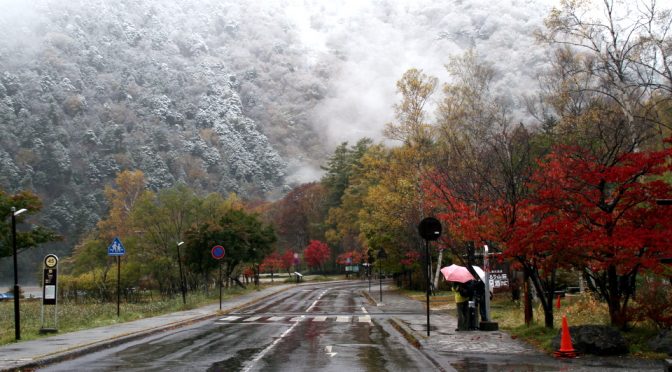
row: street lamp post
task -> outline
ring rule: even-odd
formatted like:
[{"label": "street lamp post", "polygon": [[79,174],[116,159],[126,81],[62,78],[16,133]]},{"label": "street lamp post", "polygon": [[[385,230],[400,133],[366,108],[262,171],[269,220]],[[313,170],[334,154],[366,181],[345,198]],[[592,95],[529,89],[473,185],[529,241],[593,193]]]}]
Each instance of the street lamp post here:
[{"label": "street lamp post", "polygon": [[183,300],[183,304],[186,304],[186,291],[185,287],[183,271],[182,266],[180,251],[180,246],[184,244],[184,243],[185,242],[181,241],[177,243],[177,254],[179,270],[180,278],[180,286]]},{"label": "street lamp post", "polygon": [[370,294],[371,288],[371,266],[370,268],[371,263],[367,261],[366,266],[368,281],[368,291]]},{"label": "street lamp post", "polygon": [[15,332],[15,338],[17,341],[21,339],[20,330],[20,307],[19,298],[20,292],[18,282],[18,272],[17,255],[16,232],[16,216],[27,211],[26,209],[21,209],[17,211],[15,207],[11,207],[12,236],[13,258],[13,262],[14,286],[13,288],[14,304]]},{"label": "street lamp post", "polygon": [[379,280],[380,284],[379,288],[380,296],[380,302],[382,303],[383,300],[382,295],[382,260],[386,259],[387,255],[384,249],[381,248],[378,253],[377,257],[379,261]]}]

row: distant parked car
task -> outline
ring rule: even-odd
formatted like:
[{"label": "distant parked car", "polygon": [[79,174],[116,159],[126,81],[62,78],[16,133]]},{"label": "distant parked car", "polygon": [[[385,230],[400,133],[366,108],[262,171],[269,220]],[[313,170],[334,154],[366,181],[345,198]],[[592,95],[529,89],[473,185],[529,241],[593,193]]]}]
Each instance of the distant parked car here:
[{"label": "distant parked car", "polygon": [[12,292],[6,292],[8,293],[4,293],[0,294],[0,301],[9,300],[15,299],[14,298],[14,296]]}]

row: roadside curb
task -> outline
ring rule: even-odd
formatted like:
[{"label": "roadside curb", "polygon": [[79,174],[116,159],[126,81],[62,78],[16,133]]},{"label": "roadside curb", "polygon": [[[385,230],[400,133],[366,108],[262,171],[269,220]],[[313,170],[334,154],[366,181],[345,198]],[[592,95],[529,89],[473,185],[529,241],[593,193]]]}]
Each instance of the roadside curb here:
[{"label": "roadside curb", "polygon": [[377,302],[371,296],[367,291],[361,291],[362,294],[367,300],[370,305],[377,305]]},{"label": "roadside curb", "polygon": [[19,371],[37,369],[52,364],[79,357],[84,355],[120,345],[163,332],[176,329],[234,312],[242,308],[256,304],[269,296],[275,295],[287,291],[295,286],[290,285],[285,287],[243,303],[230,308],[221,310],[217,309],[212,313],[201,315],[197,315],[191,318],[151,328],[113,337],[108,339],[88,344],[74,346],[68,349],[45,355],[38,360],[31,361],[23,364],[8,368],[0,369],[0,372],[11,371]]},{"label": "roadside curb", "polygon": [[415,332],[408,327],[400,320],[396,318],[391,318],[387,320],[411,345],[418,349],[422,349],[422,344],[414,334]]}]

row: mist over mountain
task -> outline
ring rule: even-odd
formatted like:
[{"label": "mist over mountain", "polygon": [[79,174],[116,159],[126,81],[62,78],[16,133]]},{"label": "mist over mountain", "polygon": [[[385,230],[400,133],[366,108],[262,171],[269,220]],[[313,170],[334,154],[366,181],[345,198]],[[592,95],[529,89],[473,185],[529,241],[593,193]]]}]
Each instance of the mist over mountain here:
[{"label": "mist over mountain", "polygon": [[123,169],[142,169],[154,190],[182,182],[202,191],[237,192],[244,197],[274,197],[295,183],[318,179],[320,166],[336,144],[367,136],[381,140],[381,130],[393,117],[392,105],[397,101],[395,82],[411,66],[446,81],[445,62],[471,47],[499,69],[498,86],[515,100],[517,94],[534,88],[534,76],[545,60],[545,49],[534,43],[533,32],[549,12],[552,0],[354,1],[219,1],[101,0],[37,1],[0,0],[0,156],[0,188],[12,192],[25,188],[35,190],[46,202],[40,222],[73,239],[94,226],[106,208],[102,190]]}]

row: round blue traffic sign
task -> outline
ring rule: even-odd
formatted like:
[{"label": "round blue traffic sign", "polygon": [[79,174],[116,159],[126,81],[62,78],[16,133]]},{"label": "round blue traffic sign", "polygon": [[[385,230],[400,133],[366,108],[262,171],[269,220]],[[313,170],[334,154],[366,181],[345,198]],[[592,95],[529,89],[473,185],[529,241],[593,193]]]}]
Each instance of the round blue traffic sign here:
[{"label": "round blue traffic sign", "polygon": [[211,253],[212,257],[217,260],[222,259],[225,255],[225,249],[221,245],[217,245],[213,247],[212,246]]}]

